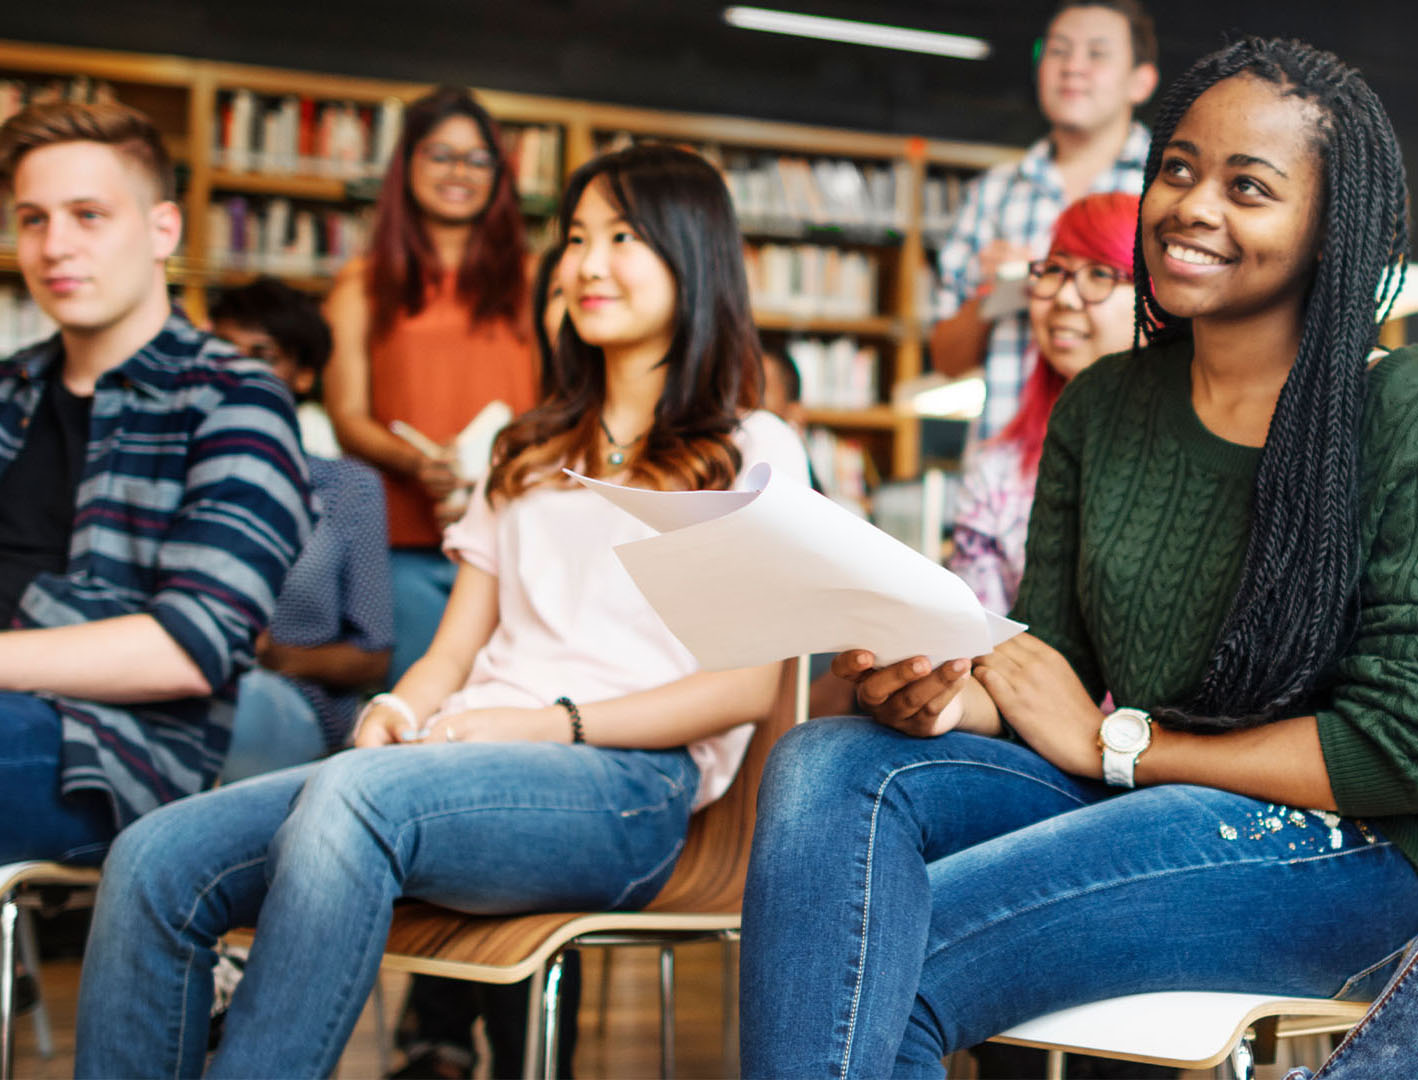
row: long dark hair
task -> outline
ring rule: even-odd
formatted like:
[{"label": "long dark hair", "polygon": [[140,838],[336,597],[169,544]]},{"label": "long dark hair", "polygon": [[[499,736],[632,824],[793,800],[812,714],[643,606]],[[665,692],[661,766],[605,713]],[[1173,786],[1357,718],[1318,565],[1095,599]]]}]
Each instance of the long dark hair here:
[{"label": "long dark hair", "polygon": [[499,318],[520,319],[525,312],[524,227],[514,180],[496,123],[468,91],[455,87],[442,87],[411,104],[405,112],[403,130],[392,154],[377,201],[366,284],[371,306],[371,336],[376,339],[389,332],[400,316],[418,314],[426,302],[427,286],[442,278],[437,256],[423,223],[424,213],[415,200],[409,182],[410,161],[416,146],[438,125],[452,116],[467,116],[475,122],[494,161],[494,175],[487,204],[478,213],[456,275],[457,294],[469,309],[471,321]]},{"label": "long dark hair", "polygon": [[545,314],[550,301],[554,278],[564,247],[557,245],[543,252],[539,259],[533,278],[531,293],[531,312],[533,320],[533,329],[538,348],[539,366],[539,386],[545,387],[550,385],[553,379],[552,366],[554,354],[554,343],[548,335],[545,325]]},{"label": "long dark hair", "polygon": [[[717,171],[698,155],[668,146],[642,145],[598,158],[579,168],[570,180],[562,204],[560,227],[564,239],[582,195],[594,182],[669,269],[676,283],[675,332],[663,364],[668,374],[656,408],[653,425],[628,463],[629,482],[664,489],[722,489],[731,486],[742,460],[731,437],[742,411],[756,405],[761,395],[762,363],[758,336],[751,315],[742,254],[742,240],[728,193]],[[504,429],[494,449],[487,495],[513,497],[538,482],[555,479],[557,466],[573,462],[593,477],[604,472],[596,448],[605,391],[604,357],[600,349],[583,342],[566,319],[557,341],[539,405]]]},{"label": "long dark hair", "polygon": [[[1359,560],[1359,441],[1366,361],[1377,341],[1378,325],[1402,287],[1408,242],[1404,169],[1397,139],[1381,103],[1357,72],[1331,54],[1298,41],[1246,38],[1202,59],[1171,86],[1160,108],[1143,183],[1148,187],[1157,178],[1166,147],[1183,115],[1206,88],[1241,73],[1275,84],[1280,91],[1315,104],[1319,115],[1314,140],[1324,173],[1322,252],[1307,299],[1298,353],[1275,407],[1255,480],[1249,542],[1239,586],[1200,687],[1175,713],[1184,725],[1199,728],[1232,728],[1265,722],[1312,698],[1322,676],[1351,640],[1357,620]],[[1140,226],[1135,257],[1138,332],[1152,342],[1190,335],[1189,321],[1172,316],[1157,303],[1143,259]]]}]

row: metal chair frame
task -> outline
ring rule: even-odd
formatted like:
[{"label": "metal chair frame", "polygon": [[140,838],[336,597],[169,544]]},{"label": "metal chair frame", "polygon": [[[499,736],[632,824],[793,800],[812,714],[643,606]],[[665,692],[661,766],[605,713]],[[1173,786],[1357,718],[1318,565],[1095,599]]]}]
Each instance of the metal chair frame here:
[{"label": "metal chair frame", "polygon": [[[35,939],[31,911],[41,906],[32,889],[44,886],[95,886],[99,879],[99,870],[36,860],[0,865],[0,1080],[12,1080],[15,1049],[14,987],[17,960],[36,981],[38,997],[33,1016],[38,1051],[47,1059],[54,1054],[54,1045],[43,994],[38,948]],[[84,907],[92,903],[92,892],[84,892]]]}]

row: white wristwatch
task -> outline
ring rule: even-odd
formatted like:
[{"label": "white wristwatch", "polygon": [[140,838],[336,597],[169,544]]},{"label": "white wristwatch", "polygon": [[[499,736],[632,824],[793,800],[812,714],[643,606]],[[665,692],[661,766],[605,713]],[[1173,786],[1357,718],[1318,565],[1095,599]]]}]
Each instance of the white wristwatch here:
[{"label": "white wristwatch", "polygon": [[1137,758],[1151,743],[1152,719],[1146,711],[1132,708],[1120,708],[1106,716],[1099,731],[1099,743],[1102,749],[1103,780],[1110,785],[1131,788],[1135,786],[1134,774]]}]

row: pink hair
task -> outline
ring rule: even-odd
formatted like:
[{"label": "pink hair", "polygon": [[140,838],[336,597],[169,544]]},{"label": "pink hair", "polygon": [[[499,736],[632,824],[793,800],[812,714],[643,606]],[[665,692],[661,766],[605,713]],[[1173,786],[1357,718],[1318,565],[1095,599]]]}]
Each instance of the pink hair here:
[{"label": "pink hair", "polygon": [[[1056,221],[1050,253],[1073,255],[1115,268],[1128,281],[1132,280],[1134,246],[1140,200],[1138,196],[1113,192],[1088,195],[1069,206]],[[1000,442],[1014,443],[1020,449],[1022,474],[1029,475],[1037,471],[1049,417],[1066,381],[1038,352],[1037,346],[1030,346],[1035,365],[1022,390],[1019,411],[997,437]]]}]

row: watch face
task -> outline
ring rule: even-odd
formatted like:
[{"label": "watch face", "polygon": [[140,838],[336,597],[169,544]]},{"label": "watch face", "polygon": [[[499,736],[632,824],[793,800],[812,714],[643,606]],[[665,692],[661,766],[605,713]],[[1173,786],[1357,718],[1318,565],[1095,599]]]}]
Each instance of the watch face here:
[{"label": "watch face", "polygon": [[1147,744],[1150,732],[1146,721],[1134,713],[1120,711],[1107,717],[1101,731],[1103,742],[1108,749],[1122,753],[1130,753],[1141,748]]}]

